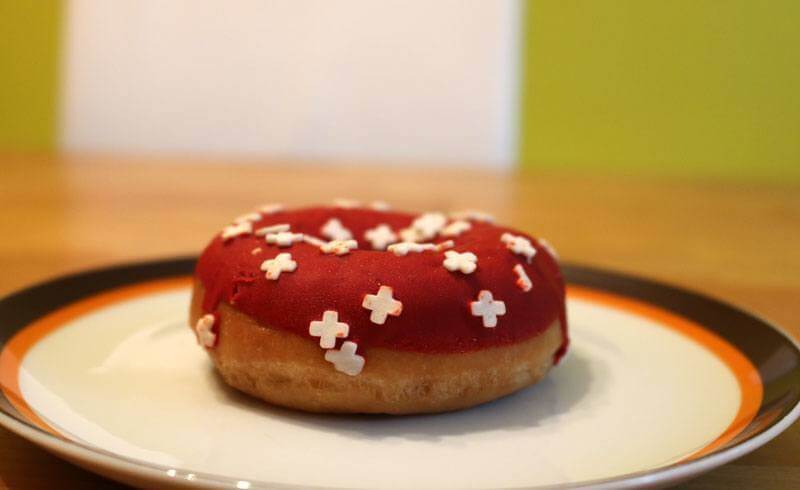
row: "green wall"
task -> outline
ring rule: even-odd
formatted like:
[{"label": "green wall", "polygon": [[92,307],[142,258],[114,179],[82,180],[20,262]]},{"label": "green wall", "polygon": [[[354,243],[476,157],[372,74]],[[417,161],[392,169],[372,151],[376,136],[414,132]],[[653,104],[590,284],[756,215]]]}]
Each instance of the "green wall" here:
[{"label": "green wall", "polygon": [[532,0],[525,5],[520,159],[526,167],[573,167],[579,169],[611,169],[622,172],[674,173],[682,175],[800,177],[800,0],[669,0],[596,0]]},{"label": "green wall", "polygon": [[59,37],[62,10],[60,0],[0,0],[0,150],[49,150],[55,147],[57,135],[57,103],[59,60]]}]

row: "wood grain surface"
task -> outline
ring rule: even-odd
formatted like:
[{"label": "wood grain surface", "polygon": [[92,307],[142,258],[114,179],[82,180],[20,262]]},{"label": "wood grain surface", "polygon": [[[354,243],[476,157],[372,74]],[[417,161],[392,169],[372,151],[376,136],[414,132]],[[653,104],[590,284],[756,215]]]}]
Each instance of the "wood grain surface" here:
[{"label": "wood grain surface", "polygon": [[[196,253],[222,225],[256,205],[269,202],[301,205],[346,197],[364,200],[383,199],[397,207],[413,210],[476,208],[492,212],[498,219],[553,242],[565,261],[610,268],[687,287],[742,306],[773,321],[800,339],[800,188],[799,184],[686,180],[643,177],[546,173],[532,170],[498,173],[474,170],[395,166],[374,167],[351,163],[346,164],[229,159],[203,160],[188,157],[52,156],[0,154],[0,295],[61,274],[119,262]],[[800,488],[800,425],[796,425],[757,451],[686,484],[682,488]],[[0,428],[0,484],[10,488],[74,488],[118,486],[60,460]]]}]

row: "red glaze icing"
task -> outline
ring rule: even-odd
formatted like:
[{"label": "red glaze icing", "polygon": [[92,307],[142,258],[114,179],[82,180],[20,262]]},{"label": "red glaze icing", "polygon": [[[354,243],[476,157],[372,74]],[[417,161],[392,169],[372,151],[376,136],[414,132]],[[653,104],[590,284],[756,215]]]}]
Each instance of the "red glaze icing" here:
[{"label": "red glaze icing", "polygon": [[[399,256],[387,251],[374,251],[364,237],[365,230],[387,223],[396,233],[409,225],[418,216],[406,213],[320,207],[266,214],[252,229],[283,223],[289,223],[293,232],[321,237],[320,228],[331,218],[337,217],[359,243],[359,248],[343,256],[324,254],[314,245],[300,243],[284,248],[266,244],[264,237],[244,235],[224,241],[217,235],[200,255],[195,274],[206,290],[203,307],[206,313],[214,313],[220,302],[226,302],[265,325],[292,332],[318,343],[308,332],[310,321],[321,319],[324,310],[337,310],[340,320],[350,325],[348,340],[357,343],[359,355],[374,347],[426,353],[467,352],[524,341],[540,333],[560,318],[565,341],[555,356],[556,363],[565,353],[568,345],[565,307],[565,285],[556,259],[532,237],[511,229],[480,222],[472,222],[472,228],[457,237],[437,237],[434,244],[452,238],[457,252],[473,252],[478,258],[476,271],[471,274],[448,271],[443,265],[444,251],[428,251]],[[369,321],[371,311],[361,307],[365,294],[376,294],[381,285],[392,286],[394,297],[403,303],[401,316],[389,316],[382,326]],[[507,313],[499,317],[496,328],[484,328],[481,317],[470,315],[469,305],[483,288],[492,292],[494,299],[505,302]],[[278,280],[267,280],[260,268],[262,262],[287,251],[298,264],[295,272],[283,272]],[[505,232],[526,236],[538,251],[529,265],[525,257],[511,252],[499,238]],[[512,268],[521,263],[534,285],[530,291],[524,292],[516,284],[517,277]],[[250,252],[258,246],[263,252],[255,256]]]}]

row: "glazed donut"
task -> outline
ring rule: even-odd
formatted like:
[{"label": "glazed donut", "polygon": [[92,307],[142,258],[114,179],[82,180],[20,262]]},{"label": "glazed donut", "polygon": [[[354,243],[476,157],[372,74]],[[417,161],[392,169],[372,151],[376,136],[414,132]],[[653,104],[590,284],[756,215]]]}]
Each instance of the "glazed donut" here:
[{"label": "glazed donut", "polygon": [[565,353],[568,345],[564,283],[554,251],[543,241],[492,223],[488,214],[477,212],[412,214],[387,210],[385,205],[360,206],[349,202],[335,206],[287,210],[272,204],[238,218],[212,239],[197,261],[189,324],[226,384],[274,404],[312,412],[404,414],[447,411],[469,407],[507,395],[540,380]]}]

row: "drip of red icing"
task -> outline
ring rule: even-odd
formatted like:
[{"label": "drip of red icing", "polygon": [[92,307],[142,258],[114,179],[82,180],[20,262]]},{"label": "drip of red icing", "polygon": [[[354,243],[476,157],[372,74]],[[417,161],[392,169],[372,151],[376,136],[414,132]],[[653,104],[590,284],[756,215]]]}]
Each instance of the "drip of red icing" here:
[{"label": "drip of red icing", "polygon": [[[428,251],[396,257],[392,252],[372,250],[363,233],[381,224],[387,224],[396,232],[409,226],[416,216],[407,213],[321,207],[267,214],[254,224],[253,229],[281,223],[289,223],[293,232],[321,237],[320,228],[331,218],[338,218],[358,242],[359,248],[343,256],[324,254],[316,246],[299,242],[285,249],[266,244],[263,236],[245,235],[223,241],[218,234],[200,255],[195,274],[205,289],[203,312],[214,313],[220,302],[228,303],[265,325],[291,332],[317,342],[308,332],[309,322],[321,319],[324,310],[337,310],[340,320],[350,325],[349,341],[357,342],[360,354],[372,347],[427,353],[467,352],[524,341],[541,333],[556,319],[560,320],[564,341],[555,355],[555,363],[566,353],[568,344],[564,281],[556,259],[533,238],[514,230],[486,223],[473,222],[471,229],[453,238],[457,252],[474,252],[478,258],[478,268],[472,275],[448,271],[442,264],[444,252]],[[394,297],[403,303],[402,314],[379,325],[370,322],[370,311],[361,306],[365,294],[376,294],[381,285],[392,286]],[[481,318],[470,314],[469,305],[483,288],[491,291],[494,298],[505,302],[507,313],[499,318],[496,328],[484,328]],[[296,271],[281,274],[278,280],[267,280],[260,270],[260,263],[288,251],[297,263]],[[524,257],[510,252],[499,238],[505,231],[531,240],[537,252],[530,265]],[[530,291],[524,292],[517,285],[513,266],[521,263],[534,285]],[[251,252],[258,245],[264,252],[253,256]]]}]

